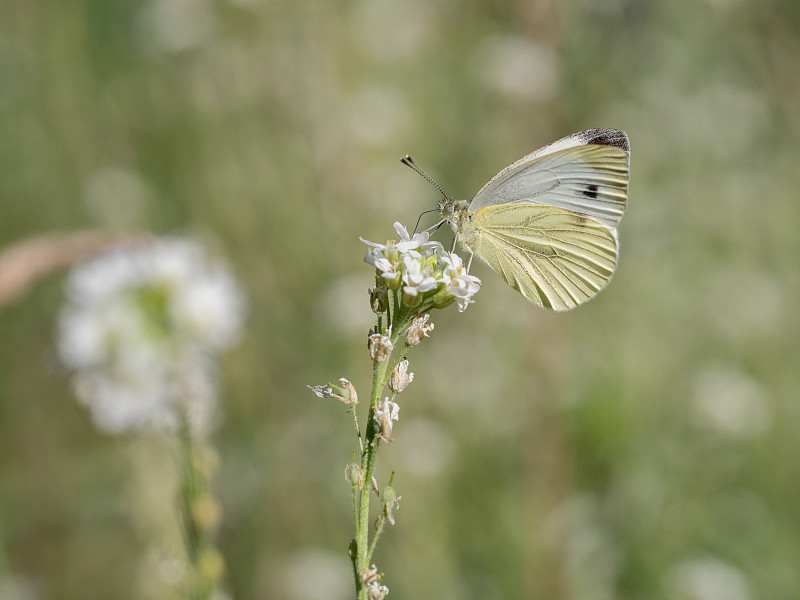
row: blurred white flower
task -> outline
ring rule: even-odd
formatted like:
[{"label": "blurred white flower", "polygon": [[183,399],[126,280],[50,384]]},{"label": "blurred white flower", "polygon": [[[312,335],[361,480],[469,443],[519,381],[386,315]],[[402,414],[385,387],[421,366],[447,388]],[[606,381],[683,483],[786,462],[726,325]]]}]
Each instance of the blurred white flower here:
[{"label": "blurred white flower", "polygon": [[603,512],[601,499],[594,495],[581,493],[569,496],[549,511],[543,524],[542,531],[545,542],[563,553],[565,575],[573,586],[576,598],[586,598],[611,599],[617,597],[615,582],[619,576],[621,565],[621,555]]},{"label": "blurred white flower", "polygon": [[75,388],[81,403],[88,406],[98,427],[109,433],[147,429],[176,429],[185,418],[194,433],[203,433],[210,426],[215,410],[216,382],[213,357],[236,341],[244,314],[244,298],[226,266],[208,256],[199,245],[184,240],[166,239],[145,246],[117,250],[76,267],[70,275],[67,285],[67,304],[60,316],[59,354],[64,364],[75,372]]},{"label": "blurred white flower", "polygon": [[36,600],[40,597],[34,581],[17,574],[12,574],[7,572],[0,574],[0,598],[18,600]]},{"label": "blurred white flower", "polygon": [[695,376],[693,395],[693,412],[699,423],[721,434],[737,438],[751,438],[765,433],[771,425],[772,417],[768,395],[763,385],[735,366],[721,363],[713,363],[703,367]]},{"label": "blurred white flower", "polygon": [[546,103],[555,98],[559,89],[559,63],[557,53],[550,48],[525,37],[510,35],[492,35],[476,45],[473,55],[473,64],[478,75],[485,84],[494,90],[527,102]]},{"label": "blurred white flower", "polygon": [[343,600],[352,597],[352,574],[348,578],[347,560],[342,554],[319,548],[305,548],[289,556],[278,566],[269,565],[271,569],[275,569],[273,577],[277,578],[280,596],[289,600]]},{"label": "blurred white flower", "polygon": [[685,560],[674,567],[667,578],[668,597],[684,600],[752,600],[753,596],[747,579],[744,574],[732,565],[716,557],[711,556]]},{"label": "blurred white flower", "polygon": [[214,28],[214,17],[207,0],[153,0],[142,7],[139,17],[139,25],[140,43],[147,52],[182,52],[196,47],[209,38]]}]

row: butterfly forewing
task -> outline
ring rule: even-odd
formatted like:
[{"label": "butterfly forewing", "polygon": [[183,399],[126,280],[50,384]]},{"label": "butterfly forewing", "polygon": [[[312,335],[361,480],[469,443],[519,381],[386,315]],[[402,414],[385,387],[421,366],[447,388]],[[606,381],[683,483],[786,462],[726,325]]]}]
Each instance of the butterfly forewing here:
[{"label": "butterfly forewing", "polygon": [[488,264],[512,287],[533,303],[559,311],[568,310],[592,298],[607,284],[615,269],[617,257],[617,239],[614,231],[596,219],[558,207],[533,204],[526,206],[498,204],[479,209],[473,216],[474,235],[470,248]]},{"label": "butterfly forewing", "polygon": [[521,159],[496,175],[477,193],[468,208],[475,212],[485,207],[501,204],[542,204],[564,209],[592,217],[614,229],[624,212],[627,196],[629,160],[628,137],[620,130],[586,130],[563,139]]}]

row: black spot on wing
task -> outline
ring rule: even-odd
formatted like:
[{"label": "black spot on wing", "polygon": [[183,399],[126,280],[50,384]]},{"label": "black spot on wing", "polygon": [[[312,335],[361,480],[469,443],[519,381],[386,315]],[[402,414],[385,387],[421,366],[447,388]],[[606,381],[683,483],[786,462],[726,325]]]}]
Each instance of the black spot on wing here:
[{"label": "black spot on wing", "polygon": [[592,199],[596,199],[598,195],[598,188],[597,184],[591,183],[586,186],[581,192],[585,197]]},{"label": "black spot on wing", "polygon": [[612,129],[592,129],[582,132],[586,144],[606,145],[616,147],[628,152],[630,151],[629,139],[626,133],[620,130]]}]

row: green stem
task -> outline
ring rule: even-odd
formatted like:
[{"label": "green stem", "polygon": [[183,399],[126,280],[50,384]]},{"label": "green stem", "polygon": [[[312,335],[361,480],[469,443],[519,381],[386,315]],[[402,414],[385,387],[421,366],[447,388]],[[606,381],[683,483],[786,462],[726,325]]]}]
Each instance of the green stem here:
[{"label": "green stem", "polygon": [[180,437],[181,449],[181,506],[187,554],[193,565],[199,553],[201,544],[201,533],[196,526],[192,517],[191,508],[199,494],[200,481],[198,481],[194,458],[193,444],[189,433],[185,427],[181,431]]},{"label": "green stem", "polygon": [[[353,499],[354,521],[354,525],[357,527],[359,520],[359,494],[358,485],[351,482]],[[353,457],[353,464],[355,464],[356,457],[354,452]],[[354,569],[356,565],[355,556],[353,558]]]},{"label": "green stem", "polygon": [[357,507],[354,507],[356,522],[355,551],[354,567],[356,580],[357,598],[361,600],[366,600],[366,588],[360,578],[360,573],[370,567],[368,562],[380,533],[380,529],[375,535],[370,546],[369,533],[369,509],[372,477],[375,468],[380,441],[374,423],[374,413],[387,379],[388,361],[373,362],[373,383],[367,422],[365,430],[365,437],[363,441],[361,466],[364,474],[363,481],[363,486],[354,493],[357,498]]},{"label": "green stem", "polygon": [[[375,411],[391,373],[403,358],[409,348],[404,344],[403,351],[392,361],[373,362],[373,376],[369,408],[363,438],[359,433],[357,418],[354,410],[354,416],[361,454],[361,466],[363,477],[363,485],[353,487],[353,505],[355,525],[355,536],[350,551],[353,565],[357,600],[367,600],[367,589],[361,579],[360,574],[369,567],[377,542],[383,531],[386,519],[384,513],[379,516],[376,530],[371,541],[369,535],[369,508],[373,474],[375,469],[380,441],[379,432],[374,422]],[[386,319],[391,331],[391,341],[395,347],[413,321],[411,315],[419,314],[419,310],[408,311],[400,304],[400,293],[396,291],[391,294],[390,306],[386,312]],[[377,332],[381,332],[381,321],[379,316]]]},{"label": "green stem", "polygon": [[214,518],[196,511],[204,504],[207,511],[212,500],[209,494],[209,465],[205,464],[202,458],[205,453],[202,445],[198,447],[185,426],[180,433],[181,453],[181,507],[185,546],[191,569],[191,575],[188,584],[188,597],[192,600],[208,600],[213,597],[219,586],[223,567],[221,557],[215,547],[213,540],[213,532],[215,528]]},{"label": "green stem", "polygon": [[354,421],[354,425],[359,445],[359,453],[363,454],[364,448],[363,441],[358,421],[358,416],[356,410],[356,406],[352,405],[350,408]]},{"label": "green stem", "polygon": [[367,565],[371,561],[377,542],[383,530],[386,519],[385,515],[381,514],[378,521],[376,531],[367,553],[366,560]]}]

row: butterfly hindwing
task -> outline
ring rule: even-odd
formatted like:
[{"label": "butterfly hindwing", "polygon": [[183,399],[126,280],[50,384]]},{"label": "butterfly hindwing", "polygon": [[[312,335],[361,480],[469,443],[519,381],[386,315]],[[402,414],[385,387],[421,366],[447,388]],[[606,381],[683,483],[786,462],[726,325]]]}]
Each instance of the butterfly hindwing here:
[{"label": "butterfly hindwing", "polygon": [[568,310],[592,298],[607,284],[616,267],[618,245],[615,231],[594,218],[558,207],[536,204],[496,204],[479,209],[473,216],[471,239],[467,240],[469,249],[482,259],[512,287],[533,303],[558,311]]}]

